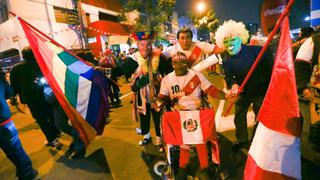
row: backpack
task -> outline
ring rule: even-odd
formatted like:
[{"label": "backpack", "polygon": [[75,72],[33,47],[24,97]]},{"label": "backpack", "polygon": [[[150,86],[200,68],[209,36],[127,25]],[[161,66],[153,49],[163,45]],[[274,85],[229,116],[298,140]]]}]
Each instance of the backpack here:
[{"label": "backpack", "polygon": [[314,52],[312,58],[312,64],[313,66],[319,63],[318,61],[320,50],[320,33],[318,33],[314,35],[313,34],[312,39],[314,43]]}]

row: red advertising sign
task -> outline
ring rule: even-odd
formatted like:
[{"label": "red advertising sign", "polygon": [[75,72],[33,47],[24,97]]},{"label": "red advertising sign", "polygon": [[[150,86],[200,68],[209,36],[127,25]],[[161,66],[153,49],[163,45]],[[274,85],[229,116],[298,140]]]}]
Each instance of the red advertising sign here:
[{"label": "red advertising sign", "polygon": [[280,15],[284,10],[287,3],[287,0],[263,0],[263,1],[260,13],[261,22],[261,26],[264,34],[267,35],[272,29],[276,23]]}]

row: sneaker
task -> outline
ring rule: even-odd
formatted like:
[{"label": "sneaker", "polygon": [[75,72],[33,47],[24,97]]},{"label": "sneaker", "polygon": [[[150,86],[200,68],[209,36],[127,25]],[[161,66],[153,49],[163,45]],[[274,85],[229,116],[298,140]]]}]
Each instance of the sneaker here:
[{"label": "sneaker", "polygon": [[139,141],[139,145],[142,146],[144,146],[150,143],[151,141],[152,143],[152,138],[151,137],[149,138],[144,138],[144,139]]},{"label": "sneaker", "polygon": [[140,135],[142,132],[140,128],[136,128],[136,134]]},{"label": "sneaker", "polygon": [[49,147],[52,147],[58,149],[62,149],[60,148],[64,145],[60,143],[58,139],[56,139],[50,142],[46,142],[45,145]]}]

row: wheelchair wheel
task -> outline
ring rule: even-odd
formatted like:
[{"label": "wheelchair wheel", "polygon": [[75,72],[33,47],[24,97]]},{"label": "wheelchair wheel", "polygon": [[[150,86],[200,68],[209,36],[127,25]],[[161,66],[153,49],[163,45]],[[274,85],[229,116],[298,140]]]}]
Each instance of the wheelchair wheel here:
[{"label": "wheelchair wheel", "polygon": [[167,162],[164,160],[158,160],[158,161],[154,163],[153,169],[156,175],[160,176],[161,177],[163,173],[167,166]]}]

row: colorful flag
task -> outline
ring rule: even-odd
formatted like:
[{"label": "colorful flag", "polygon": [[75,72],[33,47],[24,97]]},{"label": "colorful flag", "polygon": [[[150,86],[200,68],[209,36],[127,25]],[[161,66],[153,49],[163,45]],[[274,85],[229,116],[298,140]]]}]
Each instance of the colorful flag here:
[{"label": "colorful flag", "polygon": [[282,25],[280,38],[270,83],[266,96],[257,118],[259,122],[248,156],[244,173],[244,179],[247,180],[272,179],[301,179],[300,145],[300,137],[302,124],[299,113],[299,108],[294,69],[291,45],[291,40],[289,30],[289,21],[287,16]]},{"label": "colorful flag", "polygon": [[73,125],[79,133],[82,140],[87,145],[94,139],[97,134],[99,135],[103,133],[106,120],[108,116],[108,110],[109,106],[107,98],[107,86],[106,77],[99,71],[95,69],[84,61],[74,55],[61,45],[56,42],[37,29],[26,22],[22,19],[18,18],[24,31],[38,63],[43,74],[47,80],[55,95],[58,101],[70,119]]}]

